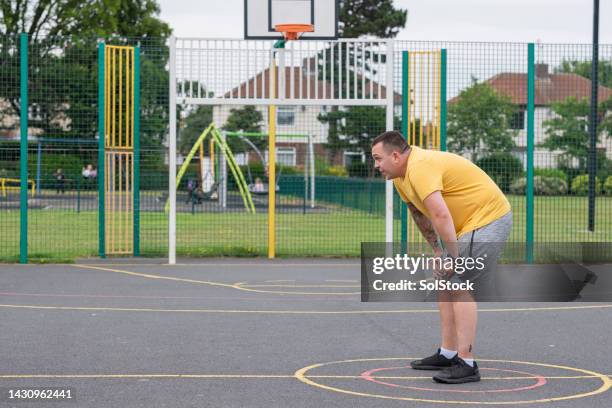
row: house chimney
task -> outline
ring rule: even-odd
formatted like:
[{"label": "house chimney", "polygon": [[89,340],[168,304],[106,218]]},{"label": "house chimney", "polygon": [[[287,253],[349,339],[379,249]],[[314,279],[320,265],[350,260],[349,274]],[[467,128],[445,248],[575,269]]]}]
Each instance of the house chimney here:
[{"label": "house chimney", "polygon": [[548,68],[548,64],[535,64],[535,74],[536,78],[548,78],[549,76]]}]

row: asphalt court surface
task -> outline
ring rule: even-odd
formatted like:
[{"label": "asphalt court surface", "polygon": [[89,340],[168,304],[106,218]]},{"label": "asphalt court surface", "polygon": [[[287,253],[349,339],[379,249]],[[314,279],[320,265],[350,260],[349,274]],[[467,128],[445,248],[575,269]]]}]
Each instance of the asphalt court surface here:
[{"label": "asphalt court surface", "polygon": [[439,340],[437,307],[430,303],[360,303],[360,265],[356,260],[287,260],[219,259],[204,261],[184,260],[174,267],[149,261],[118,260],[70,265],[0,265],[0,343],[3,347],[0,388],[73,387],[77,400],[73,403],[16,403],[0,402],[0,406],[139,407],[397,407],[401,406],[434,407],[489,405],[575,407],[610,407],[612,363],[611,347],[612,303],[484,303],[480,305],[478,342],[475,347],[483,381],[456,386],[433,383],[430,372],[410,370],[409,361],[431,354]]}]

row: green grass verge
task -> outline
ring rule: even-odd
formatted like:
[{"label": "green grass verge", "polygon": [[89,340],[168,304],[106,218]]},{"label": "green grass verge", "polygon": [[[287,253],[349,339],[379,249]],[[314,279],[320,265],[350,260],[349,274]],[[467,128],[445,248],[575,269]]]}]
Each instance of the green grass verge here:
[{"label": "green grass verge", "polygon": [[[282,257],[299,256],[353,257],[359,255],[361,241],[384,241],[384,217],[346,208],[329,213],[277,213],[277,255]],[[267,256],[267,214],[225,213],[178,213],[177,218],[177,255],[182,256]],[[98,253],[98,236],[97,211],[77,212],[65,210],[29,210],[29,259],[33,262],[69,262],[82,257],[96,257]],[[535,242],[612,242],[612,197],[597,197],[596,233],[587,232],[587,197],[535,197]],[[164,213],[142,212],[141,217],[141,256],[167,256],[167,219]],[[19,210],[5,210],[0,212],[0,262],[14,262],[18,260],[19,246]],[[514,225],[511,240],[517,242],[525,241],[525,198],[521,196],[509,196],[514,212]],[[400,221],[395,220],[395,240],[400,238]]]}]

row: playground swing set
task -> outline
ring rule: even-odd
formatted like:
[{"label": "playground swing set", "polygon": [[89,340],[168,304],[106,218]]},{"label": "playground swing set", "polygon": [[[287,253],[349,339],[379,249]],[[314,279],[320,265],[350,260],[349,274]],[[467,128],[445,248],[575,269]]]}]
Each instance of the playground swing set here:
[{"label": "playground swing set", "polygon": [[[219,131],[213,122],[200,135],[190,150],[176,176],[176,185],[178,191],[181,182],[188,170],[191,163],[197,155],[199,159],[198,173],[198,182],[189,187],[191,204],[200,204],[205,201],[220,201],[221,207],[226,208],[228,188],[226,175],[228,166],[236,184],[245,209],[249,213],[255,213],[254,196],[267,196],[269,192],[269,182],[265,183],[253,178],[248,153],[249,149],[255,152],[268,175],[268,162],[260,150],[248,137],[268,138],[268,133]],[[309,135],[299,135],[288,134],[277,136],[287,138],[307,138],[309,148],[309,171],[305,170],[305,186],[307,190],[307,178],[310,178],[311,206],[314,206],[314,163],[312,139]],[[242,142],[248,178],[248,183],[242,170],[238,164],[234,153],[227,142],[227,137],[236,137]],[[279,181],[282,172],[282,167],[279,167],[274,183],[276,192],[280,192]],[[166,199],[165,212],[169,210],[170,201]],[[205,144],[208,137],[208,157],[205,153]]]}]

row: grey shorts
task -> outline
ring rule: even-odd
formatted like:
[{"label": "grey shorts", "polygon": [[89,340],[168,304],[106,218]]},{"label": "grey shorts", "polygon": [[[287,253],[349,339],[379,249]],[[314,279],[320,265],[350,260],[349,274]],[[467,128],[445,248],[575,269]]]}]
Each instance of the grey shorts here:
[{"label": "grey shorts", "polygon": [[462,273],[457,273],[458,267],[451,278],[450,282],[459,283],[469,281],[473,284],[474,289],[472,293],[474,297],[477,301],[490,301],[495,300],[497,294],[496,287],[496,272],[497,264],[510,234],[512,228],[513,214],[511,210],[510,212],[498,219],[482,227],[464,234],[458,239],[459,251],[459,258],[465,258],[469,257],[478,260],[479,267],[465,268],[466,270]]}]

